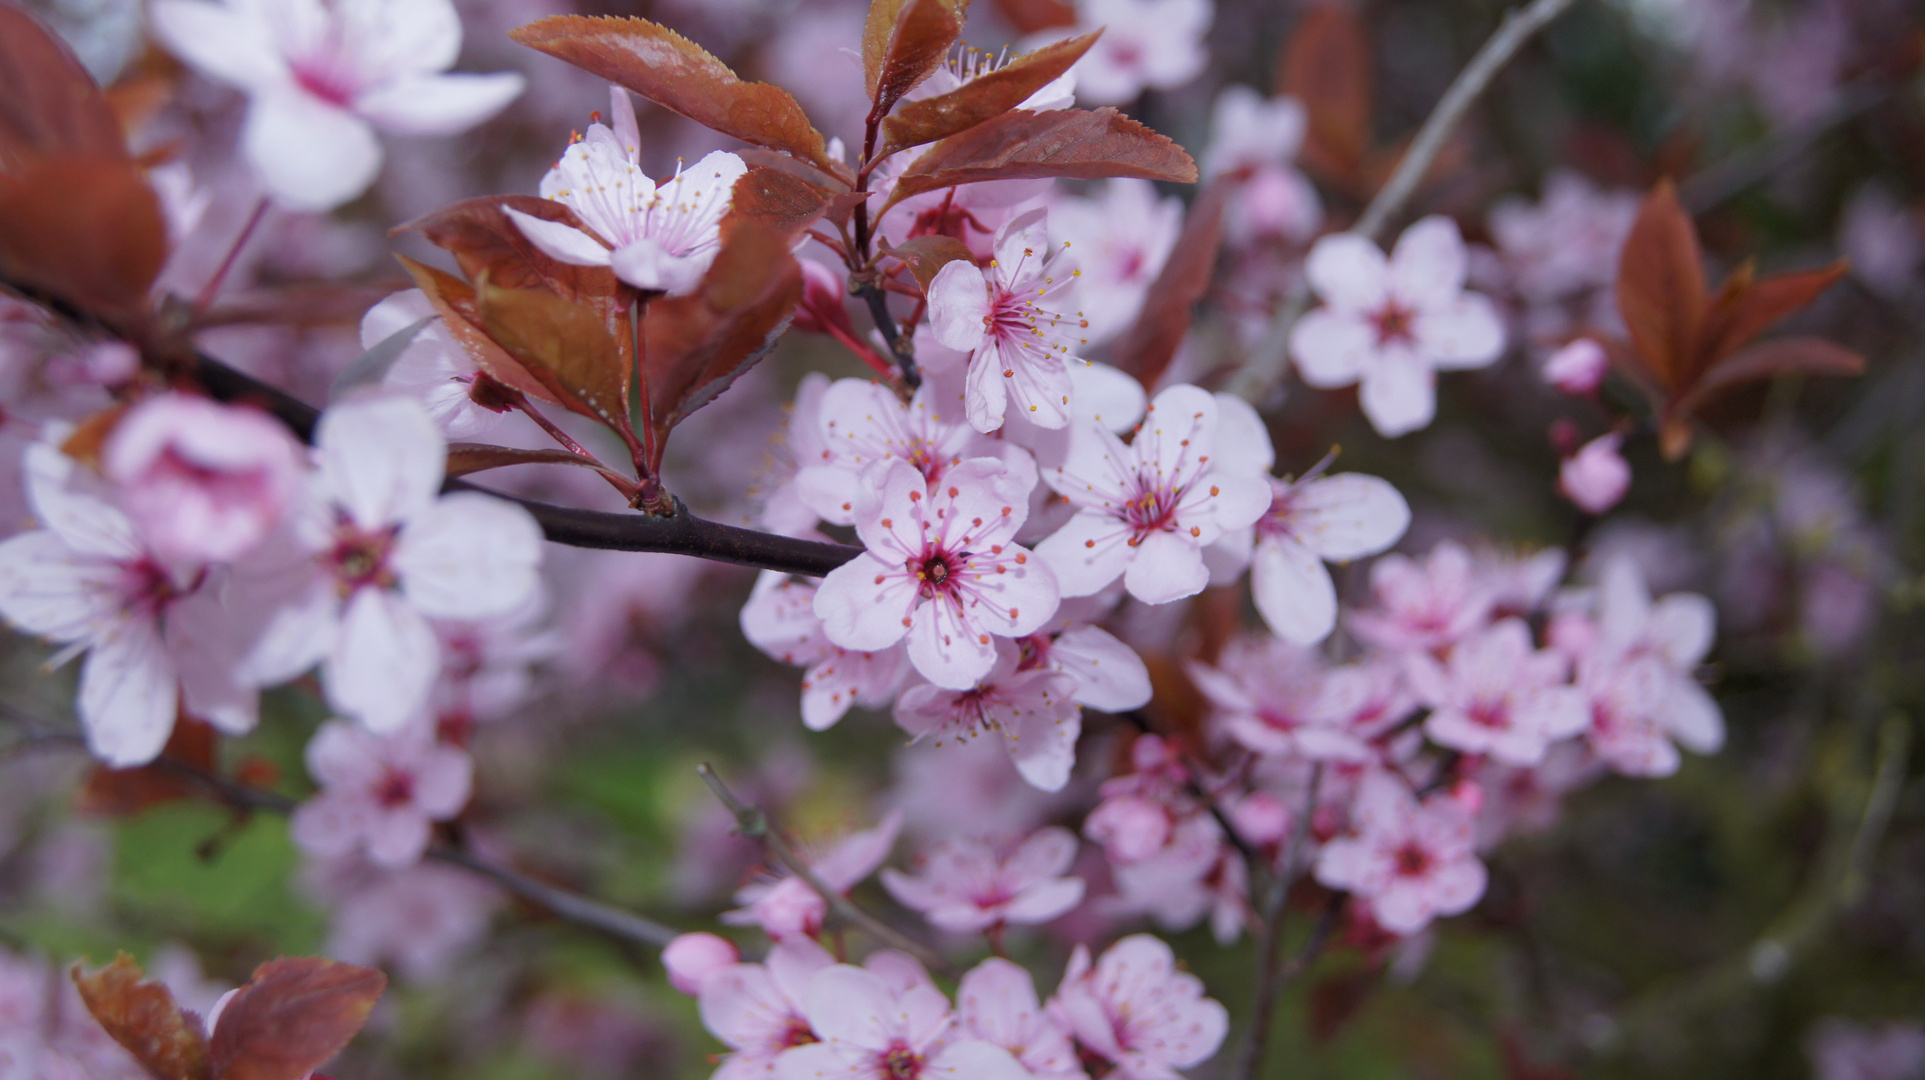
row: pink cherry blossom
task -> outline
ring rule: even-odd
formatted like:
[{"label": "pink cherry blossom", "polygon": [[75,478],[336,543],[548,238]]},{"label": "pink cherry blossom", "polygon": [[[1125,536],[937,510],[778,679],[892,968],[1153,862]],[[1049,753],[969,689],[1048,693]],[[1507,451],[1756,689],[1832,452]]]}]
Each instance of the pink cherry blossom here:
[{"label": "pink cherry blossom", "polygon": [[672,986],[683,993],[699,997],[704,982],[711,976],[738,963],[741,957],[733,943],[712,933],[698,932],[679,935],[663,949],[662,960]]},{"label": "pink cherry blossom", "polygon": [[979,433],[962,418],[959,400],[939,373],[930,373],[911,401],[905,404],[886,386],[860,379],[837,380],[821,397],[819,417],[821,453],[816,460],[800,462],[795,484],[802,502],[824,520],[837,525],[853,525],[855,503],[871,484],[878,463],[897,458],[917,467],[932,488],[941,483],[946,472],[968,458],[999,458],[1010,470],[1005,486],[1011,498],[1025,498],[1036,482],[1036,468],[1028,453],[1019,447]]},{"label": "pink cherry blossom", "polygon": [[366,0],[350,4],[320,5],[307,0],[156,0],[150,11],[154,32],[168,48],[206,76],[241,88],[251,98],[242,137],[243,151],[275,198],[294,210],[327,211],[354,199],[373,182],[383,156],[373,128],[411,136],[451,134],[471,127],[494,115],[520,94],[526,82],[520,74],[445,74],[461,51],[461,20],[451,0]]},{"label": "pink cherry blossom", "polygon": [[1598,342],[1590,338],[1578,338],[1551,354],[1542,365],[1540,373],[1546,382],[1564,393],[1576,396],[1586,396],[1594,393],[1601,384],[1609,366],[1608,355]]},{"label": "pink cherry blossom", "polygon": [[[797,935],[812,936],[819,933],[827,913],[827,902],[800,878],[785,876],[775,880],[755,883],[738,890],[734,900],[745,907],[724,914],[721,921],[736,925],[757,925],[778,942]],[[809,858],[810,869],[823,884],[843,894],[873,874],[887,858],[900,829],[902,815],[893,812],[874,828],[851,833],[818,857]]]},{"label": "pink cherry blossom", "polygon": [[424,319],[432,320],[416,332],[382,377],[381,386],[413,398],[423,407],[439,429],[452,440],[470,440],[494,430],[507,414],[477,403],[471,393],[478,371],[475,361],[457,342],[423,292],[415,288],[391,294],[370,308],[361,322],[360,338],[363,349],[371,349]]},{"label": "pink cherry blossom", "polygon": [[1291,162],[1302,146],[1307,128],[1307,115],[1301,103],[1290,97],[1265,98],[1249,86],[1234,84],[1225,88],[1218,96],[1213,109],[1210,150],[1204,155],[1203,170],[1207,177]]},{"label": "pink cherry blossom", "polygon": [[[1269,484],[1256,473],[1228,469],[1216,460],[1219,407],[1216,397],[1193,386],[1177,385],[1158,393],[1130,445],[1100,427],[1086,424],[1073,431],[1068,457],[1060,467],[1044,472],[1045,482],[1079,509],[1069,523],[1038,545],[1038,554],[1051,566],[1066,596],[1087,596],[1098,592],[1121,575],[1131,595],[1146,603],[1168,603],[1200,592],[1210,578],[1201,552],[1227,531],[1251,527],[1270,504]],[[1225,444],[1224,457],[1249,450]]]},{"label": "pink cherry blossom", "polygon": [[[1073,293],[1090,326],[1085,336],[1090,344],[1104,343],[1129,329],[1139,314],[1149,290],[1174,247],[1183,222],[1183,206],[1178,198],[1160,198],[1150,182],[1133,178],[1109,179],[1091,198],[1063,197],[1050,206],[1050,235],[1064,240],[1082,272]],[[1128,228],[1116,228],[1118,221],[1130,222]]]},{"label": "pink cherry blossom", "polygon": [[1218,543],[1217,559],[1230,558],[1250,563],[1252,596],[1269,629],[1286,640],[1307,645],[1323,640],[1336,627],[1337,596],[1326,562],[1346,562],[1383,552],[1401,539],[1411,519],[1408,504],[1390,483],[1360,474],[1317,475],[1317,470],[1294,482],[1271,478],[1272,502],[1253,530],[1230,532]]},{"label": "pink cherry blossom", "polygon": [[1071,386],[1066,365],[1083,362],[1079,354],[1086,341],[1087,320],[1080,314],[1048,308],[1050,294],[1069,286],[1080,272],[1057,267],[1047,244],[1046,211],[1040,209],[1021,214],[999,230],[987,271],[960,258],[943,267],[928,287],[928,317],[936,338],[943,346],[970,354],[966,385],[968,421],[980,432],[997,431],[1012,406],[1040,427],[1056,429],[1069,423]]},{"label": "pink cherry blossom", "polygon": [[1673,742],[1699,753],[1713,753],[1723,744],[1724,724],[1720,706],[1693,678],[1693,670],[1711,648],[1716,615],[1708,600],[1694,594],[1674,594],[1653,602],[1636,567],[1628,558],[1617,557],[1605,563],[1597,589],[1595,627],[1578,662],[1578,685],[1589,698],[1591,721],[1586,737],[1593,750],[1613,768],[1630,775],[1659,776],[1675,772],[1680,762]]},{"label": "pink cherry blossom", "polygon": [[829,641],[813,608],[818,587],[809,583],[789,581],[758,589],[741,613],[741,627],[746,638],[760,650],[783,663],[806,668],[802,684],[801,712],[805,726],[818,732],[834,725],[854,704],[877,709],[889,703],[909,673],[906,651],[897,644],[876,652],[857,652],[840,648]]},{"label": "pink cherry blossom", "polygon": [[1086,1080],[1070,1036],[1039,1001],[1030,973],[1006,959],[991,957],[964,974],[957,991],[957,1022],[961,1033],[1008,1050],[1036,1080]]},{"label": "pink cherry blossom", "polygon": [[1560,169],[1545,182],[1540,200],[1535,205],[1516,197],[1499,200],[1489,212],[1490,231],[1515,288],[1527,298],[1540,303],[1610,286],[1615,280],[1621,250],[1637,214],[1639,199],[1631,192],[1603,192],[1577,173]]},{"label": "pink cherry blossom", "polygon": [[1212,815],[1197,809],[1175,819],[1164,846],[1139,859],[1111,863],[1111,877],[1118,893],[1103,905],[1114,915],[1149,915],[1164,930],[1181,933],[1207,918],[1217,942],[1227,945],[1237,939],[1250,917],[1247,868],[1240,854],[1227,843],[1223,830]]},{"label": "pink cherry blossom", "polygon": [[1025,637],[1047,623],[1058,605],[1056,582],[1048,567],[1012,540],[1026,518],[1027,502],[1009,498],[1010,470],[999,461],[977,458],[955,465],[932,490],[919,470],[901,459],[890,459],[873,478],[874,487],[856,507],[855,526],[866,552],[830,573],[818,589],[814,608],[831,643],[853,651],[878,652],[907,637],[909,657],[918,672],[941,688],[970,689],[996,662],[995,638]]},{"label": "pink cherry blossom", "polygon": [[1314,873],[1321,884],[1354,893],[1381,927],[1400,936],[1417,933],[1437,917],[1459,914],[1473,906],[1482,895],[1487,881],[1486,869],[1474,852],[1474,800],[1446,794],[1434,795],[1420,804],[1404,780],[1381,770],[1367,775],[1358,789],[1353,817],[1354,833],[1326,843],[1318,855]]},{"label": "pink cherry blossom", "polygon": [[1215,667],[1192,663],[1185,669],[1213,707],[1214,721],[1237,743],[1258,754],[1302,756],[1314,760],[1366,761],[1370,755],[1367,745],[1355,734],[1326,718],[1319,708],[1322,694],[1323,666],[1316,652],[1272,636],[1236,640],[1225,648]]},{"label": "pink cherry blossom", "polygon": [[0,948],[0,1076],[10,1080],[144,1080],[150,1076],[94,1019],[73,983],[60,968],[29,956],[17,956]]},{"label": "pink cherry blossom", "polygon": [[321,662],[323,687],[332,706],[380,731],[393,732],[423,709],[441,667],[440,649],[428,618],[473,619],[509,614],[529,602],[536,588],[541,546],[540,530],[525,510],[484,495],[465,492],[436,497],[445,469],[446,442],[419,406],[406,399],[385,397],[345,402],[326,411],[317,429],[318,472],[305,508],[296,521],[295,561],[284,573],[289,602],[275,613],[249,661],[248,671],[261,686],[285,681]]},{"label": "pink cherry blossom", "polygon": [[702,1024],[730,1049],[714,1075],[717,1080],[770,1080],[777,1075],[775,1061],[785,1050],[820,1041],[803,1012],[803,1002],[811,977],[835,964],[833,956],[806,936],[780,940],[762,964],[735,963],[709,972],[700,982],[699,1001]]},{"label": "pink cherry blossom", "polygon": [[786,1050],[775,1063],[776,1080],[1026,1080],[1030,1075],[1007,1050],[983,1040],[957,1037],[948,1001],[925,977],[913,980],[842,964],[821,970],[810,979],[803,1001],[805,1018],[821,1040]]},{"label": "pink cherry blossom", "polygon": [[1092,967],[1088,950],[1078,944],[1050,1007],[1084,1049],[1114,1064],[1117,1080],[1176,1080],[1176,1069],[1198,1065],[1215,1054],[1227,1033],[1228,1013],[1220,1003],[1204,996],[1202,980],[1177,968],[1169,946],[1153,936],[1136,934],[1112,945]]},{"label": "pink cherry blossom", "polygon": [[939,746],[948,741],[998,734],[1021,776],[1033,786],[1044,791],[1058,791],[1066,784],[1074,764],[1074,751],[1081,729],[1081,710],[1076,698],[1078,683],[1070,674],[1043,668],[1019,670],[1019,650],[1007,641],[996,642],[994,664],[978,684],[960,691],[929,684],[911,687],[900,695],[895,708],[896,723],[918,739],[932,737]]},{"label": "pink cherry blossom", "polygon": [[378,868],[357,853],[341,858],[313,861],[302,871],[309,890],[332,909],[326,955],[348,963],[383,966],[421,983],[442,980],[457,960],[487,934],[493,914],[501,906],[502,894],[488,882],[468,871],[428,862],[393,870]]},{"label": "pink cherry blossom", "polygon": [[574,265],[611,267],[620,279],[640,289],[678,295],[694,291],[720,248],[720,224],[730,205],[734,184],[748,169],[736,154],[717,150],[659,185],[639,169],[639,134],[627,90],[611,87],[613,128],[593,123],[585,137],[571,145],[540,183],[540,195],[572,209],[587,231],[504,207],[504,211],[533,243],[552,258]]},{"label": "pink cherry blossom", "polygon": [[1149,673],[1141,658],[1127,645],[1099,627],[1069,623],[1054,635],[1040,634],[1024,639],[1021,670],[1042,667],[1068,675],[1076,683],[1072,696],[1079,704],[1111,713],[1119,713],[1145,706],[1153,696]]},{"label": "pink cherry blossom", "polygon": [[1123,105],[1137,98],[1144,89],[1169,89],[1189,82],[1204,70],[1209,58],[1203,40],[1214,17],[1212,0],[1085,0],[1077,4],[1078,24],[1073,33],[1102,29],[1104,34],[1072,70],[1077,78],[1077,92],[1082,101],[1096,105]]},{"label": "pink cherry blossom", "polygon": [[299,449],[280,422],[255,409],[222,405],[203,398],[171,393],[150,398],[130,410],[115,427],[102,452],[102,472],[119,487],[119,501],[155,553],[172,565],[230,561],[253,549],[272,532],[301,485],[303,465]]},{"label": "pink cherry blossom", "polygon": [[828,450],[820,425],[822,401],[832,381],[819,372],[809,372],[799,383],[792,405],[778,434],[771,441],[769,460],[750,495],[760,505],[750,520],[765,529],[789,536],[813,535],[820,516],[803,501],[798,480],[801,469],[818,463]]},{"label": "pink cherry blossom", "polygon": [[1375,244],[1351,233],[1321,238],[1311,251],[1304,270],[1325,306],[1302,317],[1291,333],[1290,347],[1304,381],[1326,389],[1359,383],[1362,409],[1380,435],[1393,438],[1427,427],[1435,415],[1435,371],[1487,367],[1503,352],[1504,329],[1491,302],[1483,295],[1463,291],[1467,262],[1465,247],[1454,222],[1434,215],[1409,227],[1388,259]]},{"label": "pink cherry blossom", "polygon": [[1581,694],[1567,682],[1567,662],[1555,652],[1534,650],[1528,626],[1513,617],[1454,645],[1446,662],[1440,663],[1424,653],[1410,657],[1409,679],[1414,690],[1433,709],[1425,724],[1425,733],[1438,744],[1471,754],[1491,756],[1508,764],[1528,766],[1540,763],[1550,745],[1583,732],[1589,718]]},{"label": "pink cherry blossom", "polygon": [[338,857],[361,848],[375,864],[389,868],[405,867],[418,861],[430,842],[433,822],[452,820],[465,806],[471,793],[472,763],[465,751],[436,743],[426,725],[417,724],[390,735],[379,735],[340,720],[323,725],[308,745],[305,754],[308,770],[322,790],[296,810],[291,826],[292,838],[304,849],[323,858]]},{"label": "pink cherry blossom", "polygon": [[1051,827],[1036,832],[1005,853],[995,844],[977,838],[957,838],[938,845],[919,860],[919,873],[913,876],[884,867],[880,880],[903,906],[922,912],[932,925],[953,932],[975,932],[1007,924],[1039,924],[1051,921],[1081,903],[1085,889],[1083,878],[1066,875],[1077,853],[1077,838],[1066,829]]},{"label": "pink cherry blossom", "polygon": [[38,442],[26,450],[26,479],[35,514],[45,526],[0,542],[0,615],[18,629],[68,646],[57,660],[85,652],[76,707],[91,753],[114,768],[151,762],[166,744],[182,705],[232,735],[252,730],[257,716],[257,695],[235,677],[255,619],[222,607],[215,570],[170,565],[145,543],[132,520],[109,502],[109,488],[51,445]]},{"label": "pink cherry blossom", "polygon": [[1352,614],[1347,625],[1359,638],[1380,648],[1397,652],[1442,649],[1485,625],[1494,605],[1494,597],[1467,550],[1453,541],[1440,542],[1421,562],[1399,555],[1386,556],[1371,567],[1371,585],[1375,607]]},{"label": "pink cherry blossom", "polygon": [[1620,452],[1622,437],[1615,433],[1608,433],[1587,443],[1560,465],[1558,491],[1585,512],[1596,515],[1605,513],[1623,499],[1630,486],[1632,476],[1630,467]]},{"label": "pink cherry blossom", "polygon": [[1174,825],[1170,808],[1162,801],[1136,795],[1120,795],[1105,798],[1084,820],[1085,836],[1103,846],[1110,862],[1131,864],[1148,858],[1168,844]]}]

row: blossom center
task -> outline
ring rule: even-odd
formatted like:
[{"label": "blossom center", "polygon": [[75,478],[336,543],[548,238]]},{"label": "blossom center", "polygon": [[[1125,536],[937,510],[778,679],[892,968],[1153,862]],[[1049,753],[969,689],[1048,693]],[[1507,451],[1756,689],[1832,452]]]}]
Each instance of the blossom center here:
[{"label": "blossom center", "polygon": [[1388,299],[1382,307],[1371,313],[1370,320],[1377,336],[1377,344],[1379,348],[1394,344],[1411,344],[1414,340],[1414,327],[1416,312],[1394,299]]},{"label": "blossom center", "polygon": [[958,584],[957,577],[963,567],[963,559],[957,554],[938,548],[927,551],[921,559],[910,564],[910,568],[920,583],[919,589],[922,599],[932,599],[940,596],[953,595],[957,590]]},{"label": "blossom center", "polygon": [[1479,701],[1472,704],[1465,712],[1466,716],[1475,724],[1481,727],[1492,729],[1501,729],[1508,726],[1509,717],[1505,701]]},{"label": "blossom center", "polygon": [[914,1080],[921,1075],[923,1060],[919,1055],[902,1043],[895,1043],[884,1053],[882,1062],[884,1075],[891,1080]]},{"label": "blossom center", "polygon": [[807,1021],[799,1017],[791,1016],[781,1037],[778,1041],[779,1048],[784,1049],[820,1042]]},{"label": "blossom center", "polygon": [[1401,876],[1413,877],[1422,875],[1427,872],[1432,862],[1430,854],[1414,842],[1407,842],[1395,852],[1394,859],[1397,873]]},{"label": "blossom center", "polygon": [[395,533],[390,529],[372,533],[345,524],[337,529],[335,545],[324,559],[344,596],[366,587],[391,588],[397,584],[397,579],[388,563],[394,545]]},{"label": "blossom center", "polygon": [[149,617],[157,616],[184,593],[176,587],[170,574],[157,562],[149,558],[143,558],[124,567],[125,610]]},{"label": "blossom center", "polygon": [[1139,476],[1137,494],[1125,503],[1122,516],[1134,534],[1128,542],[1133,548],[1151,533],[1172,528],[1172,523],[1182,492],[1166,486],[1152,486]]},{"label": "blossom center", "polygon": [[315,97],[338,108],[347,109],[351,107],[357,94],[357,80],[346,64],[330,50],[324,50],[320,54],[297,60],[291,65],[293,78],[299,86]]},{"label": "blossom center", "polygon": [[414,777],[404,770],[390,768],[385,771],[375,791],[377,803],[384,808],[391,809],[399,808],[412,802],[414,794]]}]

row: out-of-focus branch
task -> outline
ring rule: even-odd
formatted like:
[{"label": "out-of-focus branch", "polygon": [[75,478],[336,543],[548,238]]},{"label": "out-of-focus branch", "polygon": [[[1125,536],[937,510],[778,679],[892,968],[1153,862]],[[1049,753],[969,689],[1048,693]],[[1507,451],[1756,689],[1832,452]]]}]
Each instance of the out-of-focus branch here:
[{"label": "out-of-focus branch", "polygon": [[[1502,69],[1533,36],[1572,6],[1575,0],[1533,0],[1509,12],[1502,23],[1450,85],[1421,128],[1395,170],[1364,211],[1351,231],[1376,242],[1385,226],[1402,211],[1464,115]],[[1265,336],[1237,374],[1231,390],[1250,402],[1265,400],[1281,378],[1287,356],[1289,332],[1308,307],[1310,296],[1307,282],[1299,282],[1285,300]]]},{"label": "out-of-focus branch", "polygon": [[[1178,753],[1186,775],[1186,788],[1189,794],[1203,805],[1224,833],[1227,841],[1238,851],[1253,869],[1261,865],[1260,854],[1240,833],[1224,811],[1213,794],[1205,788],[1202,778],[1205,774],[1199,763],[1179,749]],[[1141,731],[1171,742],[1170,738],[1162,732],[1149,716],[1139,709],[1120,714]]]},{"label": "out-of-focus branch", "polygon": [[867,932],[885,945],[913,956],[926,967],[950,977],[958,977],[961,973],[943,957],[897,930],[857,905],[821,879],[804,859],[788,843],[760,807],[743,801],[730,790],[711,766],[705,763],[697,767],[698,774],[716,797],[735,818],[740,835],[761,841],[772,859],[814,891],[841,920]]},{"label": "out-of-focus branch", "polygon": [[1257,973],[1250,1024],[1235,1075],[1244,1080],[1257,1080],[1273,1022],[1278,999],[1284,987],[1312,962],[1326,943],[1341,906],[1341,894],[1335,897],[1300,954],[1286,965],[1282,959],[1282,937],[1288,897],[1304,867],[1300,865],[1321,791],[1323,764],[1315,765],[1305,798],[1278,864],[1272,868],[1271,880],[1260,913]]},{"label": "out-of-focus branch", "polygon": [[[425,851],[426,858],[460,868],[492,880],[512,894],[569,922],[632,943],[663,948],[679,934],[668,926],[536,880],[450,844],[436,842]],[[150,765],[200,786],[209,799],[241,813],[265,812],[280,815],[290,814],[298,804],[284,794],[242,783],[184,761],[163,756]],[[85,750],[85,742],[79,735],[46,727],[7,706],[0,708],[20,735],[0,749],[5,755],[46,745]]]}]

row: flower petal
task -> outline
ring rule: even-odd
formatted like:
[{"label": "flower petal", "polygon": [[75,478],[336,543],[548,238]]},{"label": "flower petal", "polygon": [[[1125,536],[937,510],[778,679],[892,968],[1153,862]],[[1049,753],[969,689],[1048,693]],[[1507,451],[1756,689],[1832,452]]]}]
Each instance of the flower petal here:
[{"label": "flower petal", "polygon": [[402,135],[415,136],[448,135],[464,131],[496,115],[524,91],[527,82],[523,76],[513,72],[490,74],[423,74],[388,82],[356,97],[353,109],[380,128]]},{"label": "flower petal", "polygon": [[477,492],[459,492],[445,496],[408,520],[397,537],[390,563],[409,602],[424,614],[437,618],[474,619],[504,615],[526,604],[538,589],[542,544],[541,529],[525,509]]},{"label": "flower petal", "polygon": [[373,183],[382,162],[382,151],[369,124],[360,117],[293,87],[272,89],[256,96],[249,107],[242,140],[248,160],[260,174],[270,195],[289,209],[323,214],[359,197]]},{"label": "flower petal", "polygon": [[347,601],[338,635],[321,678],[329,702],[346,714],[355,716],[376,732],[393,733],[418,716],[440,671],[439,644],[431,626],[399,593],[379,588],[361,588]]},{"label": "flower petal", "polygon": [[432,506],[445,471],[446,441],[417,403],[397,397],[378,397],[347,401],[324,412],[317,429],[319,478],[325,490],[363,531],[376,532],[401,523]]},{"label": "flower petal", "polygon": [[1270,629],[1283,639],[1303,646],[1321,642],[1335,627],[1338,600],[1330,574],[1317,555],[1293,537],[1276,537],[1258,544],[1252,565],[1251,584],[1254,603]]},{"label": "flower petal", "polygon": [[581,266],[609,266],[613,255],[610,250],[584,231],[561,222],[542,219],[504,205],[503,210],[516,225],[525,237],[545,254],[563,263]]}]

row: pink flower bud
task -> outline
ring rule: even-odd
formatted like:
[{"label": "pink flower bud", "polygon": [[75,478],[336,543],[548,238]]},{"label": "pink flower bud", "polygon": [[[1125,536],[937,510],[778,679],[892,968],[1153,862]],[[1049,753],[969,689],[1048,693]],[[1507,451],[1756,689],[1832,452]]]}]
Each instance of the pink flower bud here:
[{"label": "pink flower bud", "polygon": [[698,932],[679,935],[663,950],[662,957],[672,987],[693,997],[699,994],[703,983],[712,973],[739,962],[739,953],[732,943],[712,933]]},{"label": "pink flower bud", "polygon": [[1546,382],[1567,394],[1581,396],[1593,394],[1601,383],[1608,367],[1608,357],[1601,345],[1590,338],[1579,338],[1561,348],[1547,359],[1542,368],[1542,374]]},{"label": "pink flower bud", "polygon": [[853,336],[853,328],[845,306],[847,290],[841,278],[826,266],[812,259],[798,259],[803,272],[804,292],[802,302],[797,309],[793,325],[798,330],[817,333],[830,333],[832,327]]},{"label": "pink flower bud", "polygon": [[262,412],[181,394],[164,394],[136,406],[118,424],[103,450],[103,473],[120,488],[121,501],[151,547],[164,559],[186,563],[232,560],[259,544],[279,521],[301,480],[301,452],[284,428]]},{"label": "pink flower bud", "polygon": [[1103,845],[1110,859],[1119,863],[1130,863],[1142,860],[1162,849],[1171,835],[1171,822],[1167,811],[1158,803],[1132,796],[1104,800],[1087,818],[1084,831],[1089,838]]},{"label": "pink flower bud", "polygon": [[1587,513],[1602,514],[1617,504],[1627,492],[1631,481],[1631,468],[1619,452],[1621,436],[1611,433],[1592,440],[1563,462],[1560,472],[1558,490],[1567,498]]}]

